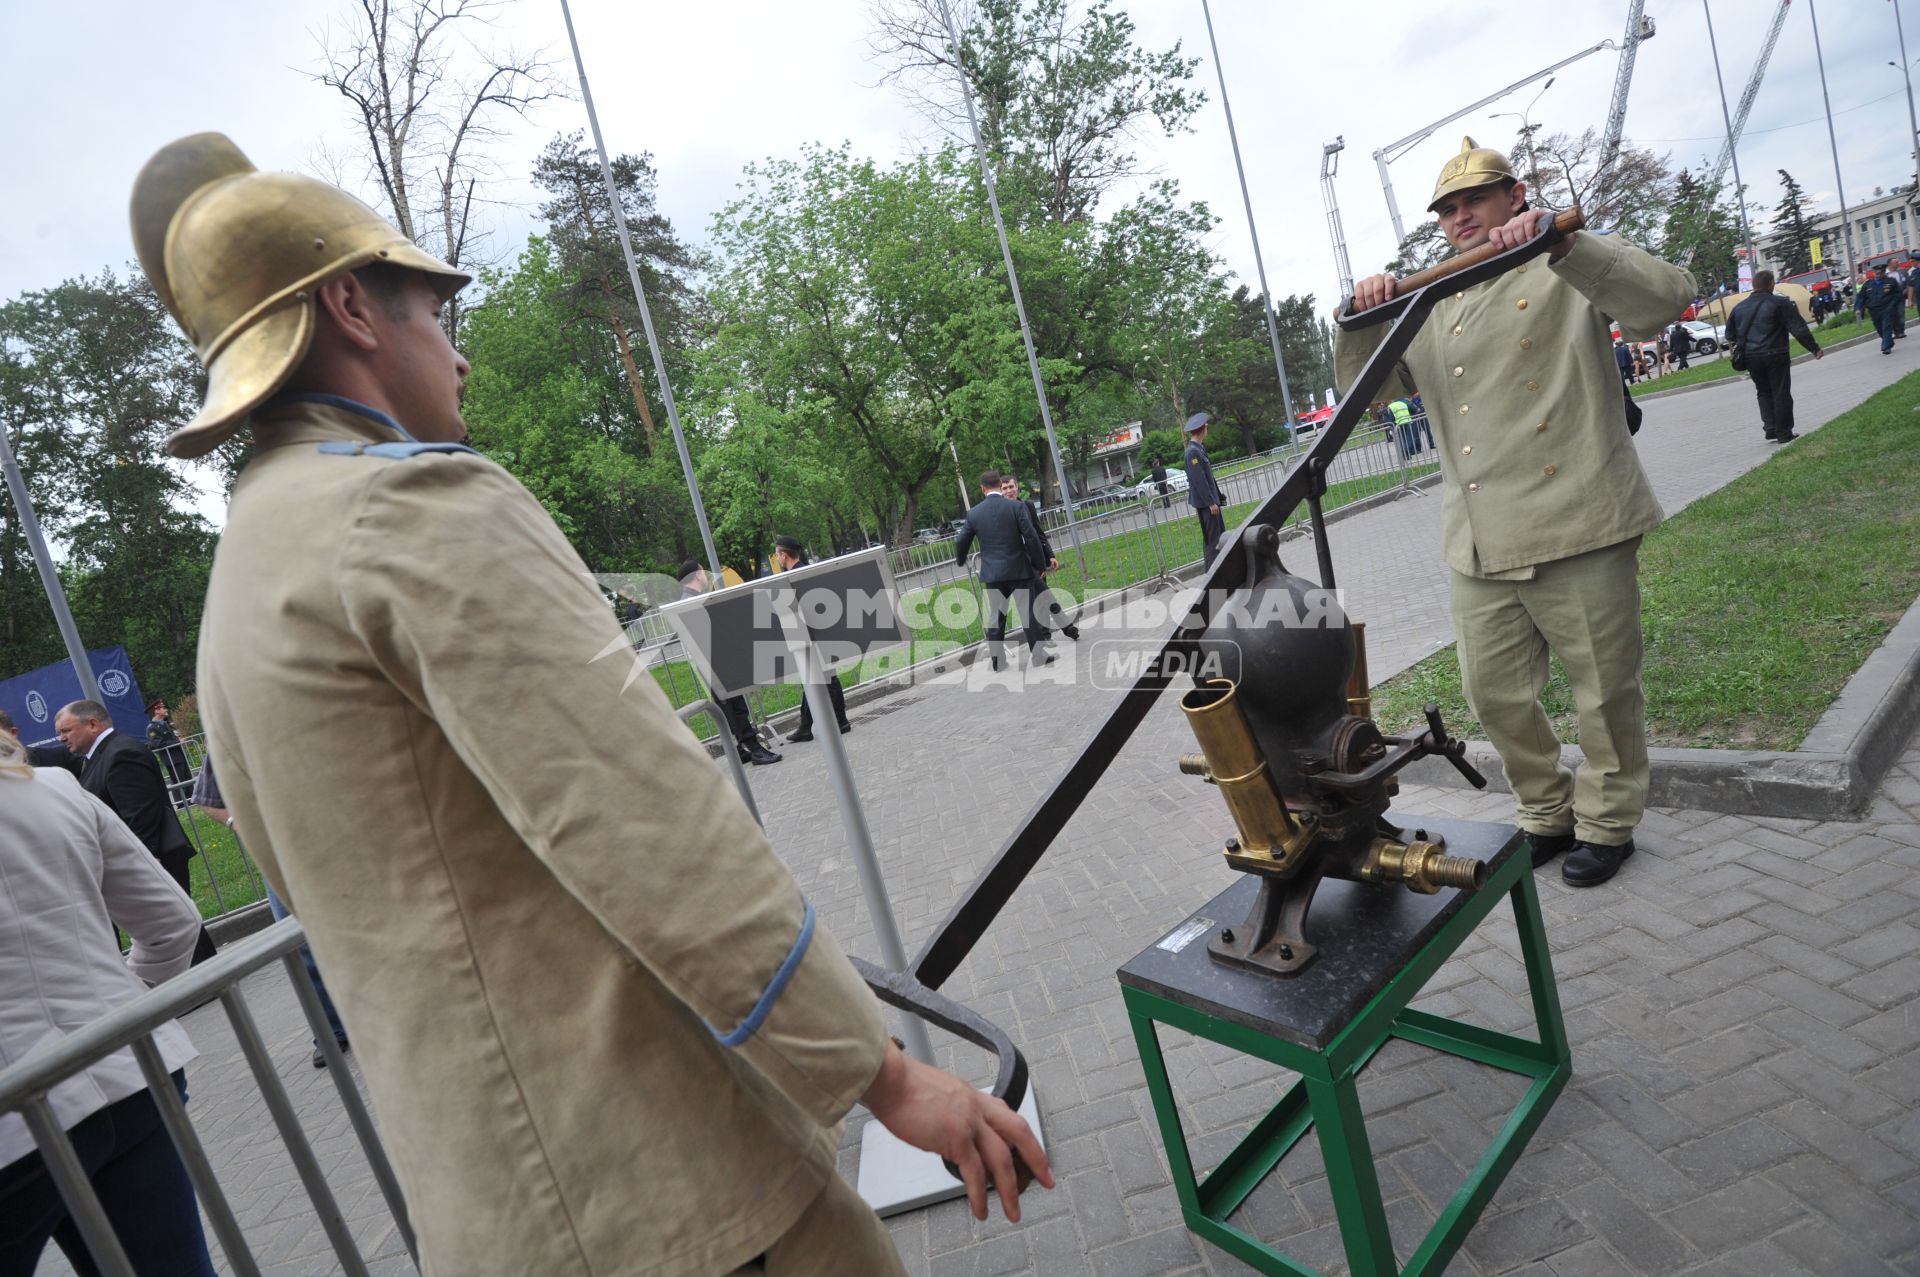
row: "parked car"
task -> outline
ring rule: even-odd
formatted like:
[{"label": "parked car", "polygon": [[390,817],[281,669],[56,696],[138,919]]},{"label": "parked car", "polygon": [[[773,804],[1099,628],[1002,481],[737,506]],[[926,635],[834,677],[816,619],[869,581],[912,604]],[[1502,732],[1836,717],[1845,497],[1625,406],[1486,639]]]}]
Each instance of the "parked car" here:
[{"label": "parked car", "polygon": [[[1167,473],[1167,490],[1169,494],[1183,493],[1187,491],[1189,486],[1186,472],[1181,468],[1168,468]],[[1149,474],[1132,487],[1132,494],[1141,497],[1149,497],[1157,493],[1158,486]]]},{"label": "parked car", "polygon": [[919,529],[915,532],[913,540],[915,544],[930,544],[946,539],[954,534],[944,526],[938,527],[928,527]]},{"label": "parked car", "polygon": [[1087,491],[1076,504],[1082,506],[1097,506],[1119,504],[1133,499],[1136,494],[1134,488],[1120,484],[1109,484]]},{"label": "parked car", "polygon": [[1700,321],[1685,321],[1682,325],[1691,339],[1692,343],[1689,353],[1703,355],[1713,354],[1725,344],[1724,328]]}]

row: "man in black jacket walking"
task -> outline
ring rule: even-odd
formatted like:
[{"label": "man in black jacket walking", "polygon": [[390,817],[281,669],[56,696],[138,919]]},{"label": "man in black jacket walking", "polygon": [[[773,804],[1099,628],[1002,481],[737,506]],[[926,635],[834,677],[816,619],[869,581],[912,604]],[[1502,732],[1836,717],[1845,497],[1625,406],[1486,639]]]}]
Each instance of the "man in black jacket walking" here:
[{"label": "man in black jacket walking", "polygon": [[987,625],[984,633],[992,669],[1001,669],[1009,601],[1019,606],[1032,666],[1047,665],[1054,658],[1039,646],[1046,629],[1033,618],[1034,584],[1049,562],[1038,528],[1021,502],[1007,499],[1001,491],[1002,477],[998,471],[988,470],[978,480],[984,497],[968,511],[964,526],[956,541],[956,561],[964,566],[976,537],[982,549],[980,575],[986,594]]},{"label": "man in black jacket walking", "polygon": [[1755,273],[1753,294],[1733,309],[1726,328],[1729,345],[1741,349],[1756,392],[1765,436],[1769,442],[1785,443],[1797,437],[1794,427],[1789,338],[1796,339],[1819,360],[1824,354],[1794,303],[1774,292],[1775,274],[1768,269]]}]

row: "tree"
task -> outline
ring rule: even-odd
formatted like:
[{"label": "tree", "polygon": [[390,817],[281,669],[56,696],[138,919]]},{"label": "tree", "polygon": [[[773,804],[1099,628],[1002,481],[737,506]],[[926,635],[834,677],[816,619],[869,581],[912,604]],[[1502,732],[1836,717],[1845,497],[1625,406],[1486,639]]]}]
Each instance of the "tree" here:
[{"label": "tree", "polygon": [[[634,298],[597,154],[584,146],[582,133],[553,138],[536,162],[533,179],[551,196],[539,209],[549,228],[549,238],[557,267],[571,279],[565,296],[577,316],[606,326],[618,348],[621,364],[650,449],[655,445],[656,420],[648,399],[665,402],[653,380],[650,358],[643,372],[634,337],[645,330]],[[701,266],[697,254],[678,239],[669,220],[659,213],[655,202],[657,179],[648,156],[620,155],[611,161],[615,184],[656,333],[665,350],[684,349],[692,341],[696,295],[689,279]]]},{"label": "tree", "polygon": [[[42,521],[64,556],[62,574],[79,629],[90,646],[123,644],[146,689],[177,698],[194,686],[194,652],[214,539],[211,529],[185,505],[193,493],[184,468],[161,459],[164,436],[192,416],[199,398],[195,359],[143,275],[121,278],[110,271],[21,296],[0,306],[0,393]],[[9,615],[0,652],[14,669],[34,668],[65,656],[50,625],[39,620],[47,611],[9,503],[7,523],[0,530],[0,587]]]},{"label": "tree", "polygon": [[1736,210],[1721,202],[1719,189],[1711,189],[1684,168],[1676,178],[1673,199],[1663,238],[1663,253],[1669,260],[1686,263],[1703,290],[1709,291],[1720,282],[1737,279],[1737,250],[1744,244]]},{"label": "tree", "polygon": [[486,301],[469,312],[465,345],[474,369],[467,382],[464,409],[474,444],[508,469],[539,499],[590,565],[601,571],[625,571],[678,563],[697,542],[690,537],[690,511],[673,449],[651,454],[637,428],[628,387],[605,328],[577,321],[573,278],[557,266],[551,246],[535,235],[510,272],[488,272]]},{"label": "tree", "polygon": [[[490,151],[508,119],[525,116],[535,104],[562,94],[542,54],[479,46],[463,38],[473,28],[487,26],[506,0],[359,0],[345,32],[321,34],[324,67],[314,77],[346,98],[365,147],[356,157],[375,180],[388,211],[403,234],[458,269],[488,262],[473,216],[479,182],[495,173]],[[450,335],[457,335],[461,302],[450,298],[442,314]]]},{"label": "tree", "polygon": [[1438,264],[1452,254],[1452,250],[1436,219],[1430,219],[1417,225],[1400,244],[1396,256],[1385,268],[1387,272],[1402,278]]},{"label": "tree", "polygon": [[1778,233],[1769,248],[1782,263],[1781,273],[1786,277],[1812,270],[1810,241],[1819,235],[1807,213],[1807,200],[1803,190],[1787,170],[1778,169],[1784,194],[1770,223]]},{"label": "tree", "polygon": [[872,44],[889,67],[885,78],[901,85],[935,125],[970,143],[960,88],[961,73],[974,94],[984,141],[996,164],[1010,218],[1026,208],[1061,224],[1089,218],[1107,190],[1140,171],[1128,140],[1150,121],[1169,136],[1183,130],[1207,97],[1189,83],[1199,59],[1182,57],[1179,44],[1157,54],[1137,47],[1132,20],[1105,0],[1008,0],[950,1],[960,36],[959,73],[938,0],[879,0]]},{"label": "tree", "polygon": [[[870,512],[897,537],[911,536],[923,491],[948,474],[950,444],[963,439],[989,447],[1024,433],[1033,405],[1017,324],[992,235],[963,155],[952,148],[885,169],[842,148],[809,147],[801,161],[772,161],[748,168],[746,194],[718,217],[713,235],[722,264],[709,295],[717,326],[697,377],[705,414],[717,438],[748,422],[781,438],[802,431],[848,475],[870,474],[885,480]],[[1049,271],[1022,266],[1041,291],[1054,286]],[[1044,365],[1050,381],[1072,373],[1072,366],[1050,359]]]},{"label": "tree", "polygon": [[1540,183],[1528,195],[1532,207],[1561,210],[1578,205],[1584,212],[1587,226],[1595,230],[1617,233],[1638,246],[1659,253],[1673,196],[1674,182],[1667,158],[1623,142],[1612,163],[1602,166],[1601,138],[1590,128],[1577,137],[1559,132],[1539,141],[1536,133],[1516,147],[1512,157],[1519,172],[1537,171]]}]

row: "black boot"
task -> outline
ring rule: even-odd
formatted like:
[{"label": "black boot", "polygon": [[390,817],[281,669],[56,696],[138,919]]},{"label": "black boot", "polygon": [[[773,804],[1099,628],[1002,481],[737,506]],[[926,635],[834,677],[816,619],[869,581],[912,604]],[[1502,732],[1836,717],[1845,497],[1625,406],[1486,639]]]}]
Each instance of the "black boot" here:
[{"label": "black boot", "polygon": [[1563,879],[1569,886],[1580,887],[1596,886],[1609,880],[1617,873],[1621,865],[1636,849],[1630,836],[1622,845],[1606,845],[1580,841],[1568,855],[1563,865]]},{"label": "black boot", "polygon": [[768,765],[782,761],[782,755],[776,754],[765,748],[757,739],[739,743],[740,761],[754,765]]},{"label": "black boot", "polygon": [[1572,831],[1560,834],[1548,834],[1526,831],[1523,847],[1530,855],[1533,867],[1537,869],[1556,857],[1571,851],[1577,843]]}]

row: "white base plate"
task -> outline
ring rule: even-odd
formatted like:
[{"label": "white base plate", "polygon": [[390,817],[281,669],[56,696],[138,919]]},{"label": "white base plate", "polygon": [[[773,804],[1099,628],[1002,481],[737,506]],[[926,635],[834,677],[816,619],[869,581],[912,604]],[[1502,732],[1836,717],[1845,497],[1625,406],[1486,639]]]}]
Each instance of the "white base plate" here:
[{"label": "white base plate", "polygon": [[[866,1203],[882,1218],[963,1196],[966,1187],[947,1171],[940,1157],[903,1143],[876,1120],[869,1120],[862,1131],[857,1191]],[[1019,1112],[1045,1147],[1045,1137],[1031,1081]]]}]

